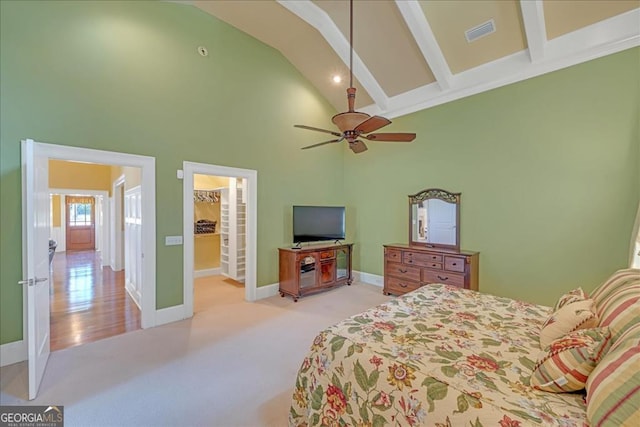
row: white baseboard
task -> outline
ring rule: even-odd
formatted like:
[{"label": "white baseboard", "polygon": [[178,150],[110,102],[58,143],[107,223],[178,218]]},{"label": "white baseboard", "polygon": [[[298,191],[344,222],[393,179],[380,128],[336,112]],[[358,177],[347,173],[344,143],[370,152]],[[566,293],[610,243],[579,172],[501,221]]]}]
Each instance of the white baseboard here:
[{"label": "white baseboard", "polygon": [[278,295],[279,291],[279,283],[275,283],[269,285],[257,287],[256,290],[256,300],[258,300],[266,298],[273,296]]},{"label": "white baseboard", "polygon": [[205,276],[220,275],[221,273],[221,268],[219,267],[217,268],[205,269],[199,270],[195,270],[194,273],[194,278],[207,277]]},{"label": "white baseboard", "polygon": [[357,281],[377,286],[382,287],[384,286],[384,277],[382,276],[364,272],[357,271],[353,271],[353,276],[355,281]]},{"label": "white baseboard", "polygon": [[139,292],[135,290],[134,286],[132,285],[130,281],[127,280],[125,285],[125,289],[133,301],[137,306],[140,310],[142,310],[141,303],[141,296]]},{"label": "white baseboard", "polygon": [[27,360],[27,348],[25,340],[20,340],[0,345],[0,367],[9,365]]},{"label": "white baseboard", "polygon": [[155,325],[153,326],[158,326],[182,320],[186,318],[185,313],[185,309],[184,304],[174,306],[156,310],[155,321]]}]

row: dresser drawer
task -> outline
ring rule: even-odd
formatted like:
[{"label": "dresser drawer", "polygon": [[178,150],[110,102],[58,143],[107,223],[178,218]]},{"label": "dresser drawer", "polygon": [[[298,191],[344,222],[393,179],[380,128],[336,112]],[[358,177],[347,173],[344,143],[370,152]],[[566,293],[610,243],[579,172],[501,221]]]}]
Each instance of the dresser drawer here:
[{"label": "dresser drawer", "polygon": [[422,269],[422,280],[427,283],[442,283],[460,287],[464,287],[465,281],[465,276],[461,274],[452,273],[447,271],[438,271],[426,269]]},{"label": "dresser drawer", "polygon": [[432,262],[425,264],[425,267],[427,267],[434,270],[442,270],[443,266],[442,263]]},{"label": "dresser drawer", "polygon": [[403,280],[391,277],[388,277],[386,281],[385,288],[386,293],[399,294],[403,294],[417,289],[423,285],[419,282]]},{"label": "dresser drawer", "polygon": [[320,259],[324,260],[325,259],[331,259],[335,257],[335,251],[331,250],[327,250],[329,251],[324,251],[320,252]]},{"label": "dresser drawer", "polygon": [[430,266],[435,263],[442,263],[443,258],[442,255],[436,254],[426,253],[420,252],[404,251],[402,262],[408,264],[422,266]]},{"label": "dresser drawer", "polygon": [[392,262],[386,262],[385,267],[385,275],[391,276],[405,280],[419,281],[421,276],[420,268]]},{"label": "dresser drawer", "polygon": [[445,256],[444,259],[445,270],[450,271],[465,272],[465,258],[448,256]]},{"label": "dresser drawer", "polygon": [[385,249],[385,259],[388,261],[394,261],[400,263],[402,260],[402,251],[398,250],[390,249]]}]

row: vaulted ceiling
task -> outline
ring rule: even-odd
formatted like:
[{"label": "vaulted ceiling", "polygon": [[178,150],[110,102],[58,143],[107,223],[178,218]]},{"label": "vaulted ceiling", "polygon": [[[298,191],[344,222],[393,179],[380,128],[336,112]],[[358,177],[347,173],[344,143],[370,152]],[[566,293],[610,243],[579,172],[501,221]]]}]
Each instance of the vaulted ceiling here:
[{"label": "vaulted ceiling", "polygon": [[[357,89],[356,110],[392,118],[512,83],[640,45],[640,0],[355,0],[353,24],[353,66],[354,84]],[[349,83],[349,2],[345,0],[217,0],[188,2],[280,51],[319,91],[339,112],[346,109],[346,89]],[[342,77],[342,83],[333,83],[334,74]]]}]

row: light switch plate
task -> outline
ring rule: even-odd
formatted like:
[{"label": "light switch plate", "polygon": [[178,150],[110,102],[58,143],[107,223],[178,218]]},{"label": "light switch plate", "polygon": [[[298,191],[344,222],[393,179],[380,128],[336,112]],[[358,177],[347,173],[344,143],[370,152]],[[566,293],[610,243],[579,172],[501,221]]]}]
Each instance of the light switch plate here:
[{"label": "light switch plate", "polygon": [[183,239],[182,236],[165,236],[165,244],[166,246],[175,245],[180,245],[183,243]]}]

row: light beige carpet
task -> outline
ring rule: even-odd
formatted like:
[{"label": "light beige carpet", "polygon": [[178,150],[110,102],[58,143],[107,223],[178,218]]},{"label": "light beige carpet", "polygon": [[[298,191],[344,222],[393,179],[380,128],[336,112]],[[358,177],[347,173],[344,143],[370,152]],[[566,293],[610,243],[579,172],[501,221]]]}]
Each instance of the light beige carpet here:
[{"label": "light beige carpet", "polygon": [[[196,280],[193,318],[154,328],[137,331],[96,342],[52,353],[37,399],[30,403],[40,405],[65,405],[65,426],[286,426],[290,400],[297,371],[315,335],[324,328],[345,318],[388,300],[380,287],[357,283],[302,298],[295,304],[291,298],[276,296],[253,303],[243,302],[244,289],[229,281],[205,279]],[[0,369],[0,405],[27,404],[27,374],[26,361]]]}]

